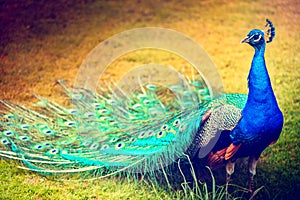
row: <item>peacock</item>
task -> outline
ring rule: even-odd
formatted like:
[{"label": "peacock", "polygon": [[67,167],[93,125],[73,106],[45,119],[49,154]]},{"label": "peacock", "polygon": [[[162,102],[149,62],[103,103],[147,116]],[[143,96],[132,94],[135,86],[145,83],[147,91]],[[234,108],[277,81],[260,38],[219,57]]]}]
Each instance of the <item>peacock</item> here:
[{"label": "peacock", "polygon": [[[72,104],[64,106],[37,95],[37,101],[34,109],[0,99],[0,156],[5,158],[18,160],[24,164],[20,168],[37,172],[44,175],[71,174],[77,173],[100,178],[124,172],[130,174],[154,174],[158,170],[162,170],[167,166],[187,156],[205,159],[209,167],[213,170],[226,164],[227,182],[233,172],[236,159],[243,157],[249,157],[250,191],[253,192],[253,179],[258,158],[264,149],[278,139],[283,125],[283,116],[276,101],[264,60],[266,42],[271,42],[275,35],[275,29],[271,21],[267,19],[265,31],[253,29],[242,42],[250,44],[255,50],[248,78],[249,94],[230,94],[212,95],[213,88],[208,84],[206,79],[201,73],[192,76],[172,74],[179,77],[177,81],[162,85],[150,81],[144,84],[142,75],[138,76],[136,82],[138,87],[129,93],[125,91],[115,83],[105,85],[96,92],[83,87],[70,87],[62,80],[57,81]],[[151,66],[151,69],[160,70],[160,66]]]},{"label": "peacock", "polygon": [[[266,66],[264,56],[266,44],[272,41],[275,36],[275,29],[271,21],[267,19],[267,26],[271,28],[266,30],[266,38],[263,31],[257,29],[251,30],[247,36],[240,43],[247,43],[254,48],[255,51],[248,77],[248,85],[249,91],[245,105],[242,110],[233,115],[239,115],[239,120],[236,121],[233,127],[226,124],[227,128],[223,130],[218,141],[212,150],[207,156],[207,163],[213,170],[225,164],[226,166],[226,178],[227,184],[230,180],[230,177],[234,171],[235,162],[238,158],[249,157],[248,163],[249,179],[249,190],[250,194],[253,194],[254,188],[254,183],[253,179],[256,172],[256,166],[261,153],[270,145],[275,143],[278,139],[282,130],[283,124],[283,115],[279,107],[274,94]],[[214,120],[209,117],[202,127],[203,131],[210,130],[215,124]],[[219,112],[216,108],[213,112]]]}]

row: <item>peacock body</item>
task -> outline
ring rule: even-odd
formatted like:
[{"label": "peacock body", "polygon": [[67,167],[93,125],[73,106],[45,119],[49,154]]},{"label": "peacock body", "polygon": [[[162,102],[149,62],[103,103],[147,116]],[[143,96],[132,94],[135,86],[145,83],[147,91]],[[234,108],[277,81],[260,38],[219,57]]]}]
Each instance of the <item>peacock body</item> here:
[{"label": "peacock body", "polygon": [[[271,84],[264,58],[264,53],[266,44],[263,40],[263,32],[259,30],[254,30],[249,33],[247,37],[243,42],[247,42],[254,47],[255,53],[248,78],[248,82],[249,92],[247,102],[242,111],[242,118],[230,135],[232,139],[233,144],[236,145],[243,143],[242,151],[238,151],[236,156],[243,156],[248,155],[255,156],[257,160],[263,150],[272,143],[277,141],[281,132],[283,124],[283,116],[278,106]],[[254,39],[258,37],[258,39]]]},{"label": "peacock body", "polygon": [[[67,87],[61,80],[59,83],[72,103],[72,107],[65,107],[38,96],[38,111],[34,110],[2,100],[0,102],[1,109],[0,126],[0,156],[21,161],[26,165],[22,168],[45,174],[72,173],[91,171],[94,176],[102,177],[122,171],[144,173],[151,172],[164,167],[187,154],[201,158],[206,157],[208,165],[214,169],[226,163],[227,175],[233,174],[233,163],[237,158],[251,156],[250,172],[254,175],[256,162],[263,150],[278,138],[282,128],[283,118],[276,101],[264,60],[265,43],[264,34],[261,30],[252,30],[242,42],[246,42],[255,48],[255,53],[248,78],[249,94],[225,94],[215,97],[210,94],[210,88],[202,77],[181,77],[179,82],[171,84],[164,88],[156,84],[140,84],[139,89],[127,96],[120,88],[114,89],[110,86],[97,93],[83,88]],[[273,24],[267,19],[269,39],[273,39],[275,32]]]},{"label": "peacock body", "polygon": [[[256,29],[250,31],[246,38],[244,38],[240,43],[247,43],[254,48],[255,52],[248,77],[248,85],[249,91],[246,103],[242,110],[240,119],[231,130],[225,130],[221,133],[221,137],[208,156],[208,164],[214,169],[226,164],[227,178],[227,183],[230,179],[230,175],[234,172],[234,166],[236,159],[244,157],[249,157],[249,188],[250,194],[253,194],[254,186],[253,177],[256,173],[256,165],[259,158],[264,149],[278,140],[283,126],[283,115],[279,108],[272,88],[271,83],[266,66],[264,57],[266,42],[271,42],[275,35],[275,29],[272,23],[267,18],[267,25],[265,25],[270,27],[266,33],[266,41],[265,39],[263,31]],[[209,121],[207,126],[210,126]]]}]

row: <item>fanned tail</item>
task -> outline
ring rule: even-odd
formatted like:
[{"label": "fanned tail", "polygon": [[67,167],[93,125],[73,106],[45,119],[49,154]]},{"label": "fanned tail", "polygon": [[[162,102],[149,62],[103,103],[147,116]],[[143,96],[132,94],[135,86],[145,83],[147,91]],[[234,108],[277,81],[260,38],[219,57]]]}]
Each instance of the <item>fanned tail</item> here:
[{"label": "fanned tail", "polygon": [[[221,98],[213,100],[203,80],[199,79],[195,80],[186,79],[181,85],[170,85],[166,88],[155,84],[140,85],[140,90],[136,91],[130,96],[126,95],[120,88],[107,87],[106,90],[95,93],[82,88],[68,88],[61,80],[60,83],[72,103],[72,107],[64,107],[46,99],[37,96],[38,101],[35,105],[41,108],[39,112],[6,101],[0,100],[1,110],[0,126],[1,130],[0,143],[0,156],[12,159],[20,160],[27,166],[22,168],[31,170],[46,174],[70,173],[88,171],[105,171],[105,176],[120,171],[144,173],[159,169],[182,157],[192,143],[200,127],[202,117],[208,109],[218,106],[226,102]],[[102,172],[99,176],[104,176]]]}]

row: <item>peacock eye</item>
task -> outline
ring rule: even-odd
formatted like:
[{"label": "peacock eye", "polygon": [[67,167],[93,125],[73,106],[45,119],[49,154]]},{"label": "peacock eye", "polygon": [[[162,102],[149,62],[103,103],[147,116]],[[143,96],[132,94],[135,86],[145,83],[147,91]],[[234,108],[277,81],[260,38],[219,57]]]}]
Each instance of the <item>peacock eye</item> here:
[{"label": "peacock eye", "polygon": [[260,39],[260,35],[256,34],[258,35],[254,35],[253,37],[254,41],[258,41]]}]

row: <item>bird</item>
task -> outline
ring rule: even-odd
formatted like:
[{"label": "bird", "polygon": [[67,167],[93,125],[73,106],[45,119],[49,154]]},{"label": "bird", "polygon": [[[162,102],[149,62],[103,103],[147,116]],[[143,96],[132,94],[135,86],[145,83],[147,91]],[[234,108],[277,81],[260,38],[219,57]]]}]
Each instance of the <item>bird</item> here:
[{"label": "bird", "polygon": [[249,157],[250,191],[253,191],[253,177],[255,173],[257,160],[264,149],[278,139],[283,125],[283,116],[276,101],[264,60],[264,54],[266,42],[271,42],[275,35],[275,29],[271,21],[267,19],[266,31],[256,29],[252,30],[242,42],[250,44],[255,50],[248,78],[249,94],[227,93],[214,97],[210,94],[210,88],[201,75],[192,77],[186,76],[181,76],[181,81],[164,86],[154,83],[140,84],[138,88],[129,95],[124,93],[121,88],[113,87],[115,83],[110,84],[96,92],[84,88],[67,86],[63,80],[57,81],[73,105],[69,106],[61,105],[43,97],[36,95],[37,101],[34,108],[30,108],[4,100],[0,100],[0,157],[17,160],[23,163],[20,168],[33,171],[48,176],[60,174],[83,174],[82,177],[90,176],[100,178],[122,173],[154,174],[158,170],[162,170],[167,166],[186,156],[196,157],[207,160],[207,165],[214,169],[226,164],[227,182],[234,170],[234,163],[236,159],[243,157]]},{"label": "bird", "polygon": [[[227,111],[233,108],[218,108],[210,113],[216,112],[220,116],[220,109],[224,109],[221,113],[227,112],[226,117],[231,119],[233,114],[238,120],[235,118],[233,126],[225,121],[225,126],[220,130],[221,134],[216,144],[213,148],[207,155],[207,165],[213,170],[225,165],[226,171],[226,182],[228,183],[232,174],[234,173],[235,161],[239,158],[248,157],[249,189],[250,196],[254,191],[254,177],[258,160],[262,152],[270,145],[275,143],[279,137],[283,127],[283,115],[278,105],[271,83],[269,75],[267,70],[264,56],[266,45],[274,39],[275,35],[275,27],[271,21],[267,18],[266,31],[255,29],[251,30],[241,43],[246,43],[255,49],[248,77],[248,86],[249,90],[246,102],[242,109],[234,112]],[[214,121],[215,116],[211,116],[214,118],[209,117],[202,127],[200,135],[204,132],[220,128]]]}]

